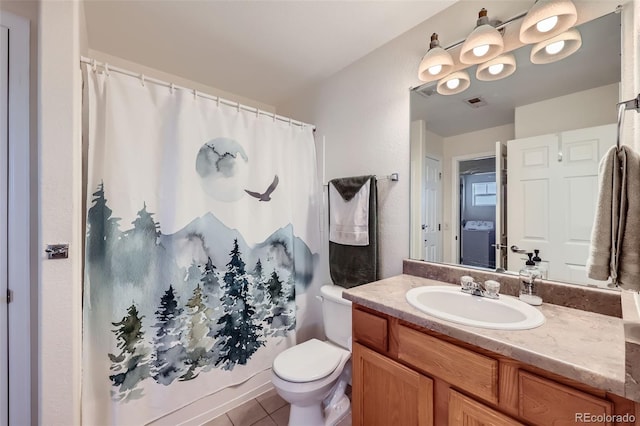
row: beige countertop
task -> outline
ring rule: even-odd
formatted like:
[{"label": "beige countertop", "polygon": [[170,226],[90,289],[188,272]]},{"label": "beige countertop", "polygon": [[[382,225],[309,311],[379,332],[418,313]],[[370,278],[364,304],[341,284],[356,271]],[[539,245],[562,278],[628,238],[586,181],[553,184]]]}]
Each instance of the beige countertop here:
[{"label": "beige countertop", "polygon": [[622,310],[624,323],[625,339],[626,379],[625,387],[626,397],[640,402],[640,361],[640,329],[640,313],[635,299],[637,295],[632,292],[622,290],[621,294]]},{"label": "beige countertop", "polygon": [[[361,305],[462,341],[589,385],[625,397],[625,337],[622,319],[605,315],[543,303],[539,308],[547,319],[543,326],[528,330],[510,331],[486,329],[457,324],[428,315],[411,306],[405,299],[405,293],[413,287],[440,285],[451,285],[442,282],[410,275],[400,275],[345,290],[342,297]],[[627,398],[634,399],[633,394]]]}]

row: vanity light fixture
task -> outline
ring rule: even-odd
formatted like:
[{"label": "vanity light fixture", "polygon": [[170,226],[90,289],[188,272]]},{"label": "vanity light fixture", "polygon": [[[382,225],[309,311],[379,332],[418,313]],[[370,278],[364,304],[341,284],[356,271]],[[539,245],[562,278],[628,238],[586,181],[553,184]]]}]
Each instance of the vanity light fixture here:
[{"label": "vanity light fixture", "polygon": [[487,16],[487,10],[482,7],[477,22],[477,27],[471,32],[462,45],[460,56],[460,62],[467,64],[475,64],[482,63],[494,58],[502,53],[504,49],[503,37],[497,29],[491,25]]},{"label": "vanity light fixture", "polygon": [[467,89],[470,85],[470,79],[469,74],[465,71],[458,71],[453,73],[438,81],[436,90],[439,94],[444,95],[452,95],[460,93]]},{"label": "vanity light fixture", "polygon": [[577,20],[577,12],[574,3],[570,0],[537,0],[524,18],[520,28],[520,42],[530,44],[537,43],[553,37],[564,32],[573,26]]},{"label": "vanity light fixture", "polygon": [[441,47],[440,46],[437,33],[433,33],[431,37],[430,46],[429,50],[422,59],[419,68],[418,76],[421,81],[427,82],[437,80],[449,74],[453,66],[453,59],[450,53]]},{"label": "vanity light fixture", "polygon": [[516,62],[513,54],[503,54],[487,62],[478,65],[476,72],[476,78],[481,81],[493,81],[508,77],[516,71]]},{"label": "vanity light fixture", "polygon": [[548,64],[565,58],[576,52],[582,46],[582,41],[580,33],[575,27],[565,32],[547,40],[541,42],[534,45],[531,52],[530,59],[533,64]]}]

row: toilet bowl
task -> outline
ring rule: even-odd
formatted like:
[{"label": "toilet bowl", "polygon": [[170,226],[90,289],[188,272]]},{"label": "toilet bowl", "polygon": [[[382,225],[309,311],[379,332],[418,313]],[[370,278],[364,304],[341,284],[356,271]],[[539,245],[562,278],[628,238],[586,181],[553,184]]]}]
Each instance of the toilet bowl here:
[{"label": "toilet bowl", "polygon": [[350,413],[350,402],[344,391],[351,378],[351,302],[341,298],[343,288],[327,284],[321,288],[321,295],[323,310],[323,320],[328,341],[312,339],[283,351],[274,360],[272,370],[272,382],[278,394],[291,405],[289,421],[289,426],[334,426]]}]

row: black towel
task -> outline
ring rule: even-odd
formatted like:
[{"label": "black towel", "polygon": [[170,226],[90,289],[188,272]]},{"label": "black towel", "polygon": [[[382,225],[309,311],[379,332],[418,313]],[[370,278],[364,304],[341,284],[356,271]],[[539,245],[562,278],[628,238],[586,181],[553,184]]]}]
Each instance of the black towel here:
[{"label": "black towel", "polygon": [[[369,207],[369,246],[353,246],[340,244],[329,241],[329,261],[330,273],[333,284],[348,288],[378,280],[378,272],[377,213],[377,193],[375,176],[369,175],[334,179],[330,181],[342,197],[347,201],[353,198],[360,189],[366,182],[370,180]],[[331,201],[329,198],[329,206]]]}]

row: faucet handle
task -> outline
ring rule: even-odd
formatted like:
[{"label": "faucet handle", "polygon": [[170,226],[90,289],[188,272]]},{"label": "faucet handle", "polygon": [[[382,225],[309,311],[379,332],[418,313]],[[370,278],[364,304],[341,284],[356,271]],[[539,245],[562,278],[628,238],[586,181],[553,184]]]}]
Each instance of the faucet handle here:
[{"label": "faucet handle", "polygon": [[470,276],[462,276],[460,279],[461,287],[462,285],[462,290],[467,291],[472,291],[475,286],[475,280]]},{"label": "faucet handle", "polygon": [[487,293],[487,297],[497,297],[499,293],[500,288],[500,284],[498,281],[492,280],[488,280],[484,282],[485,292]]}]

